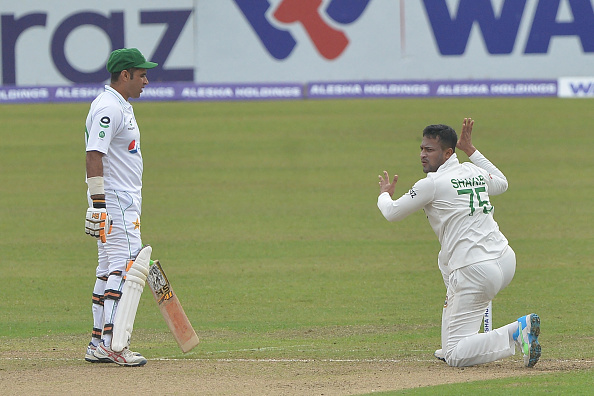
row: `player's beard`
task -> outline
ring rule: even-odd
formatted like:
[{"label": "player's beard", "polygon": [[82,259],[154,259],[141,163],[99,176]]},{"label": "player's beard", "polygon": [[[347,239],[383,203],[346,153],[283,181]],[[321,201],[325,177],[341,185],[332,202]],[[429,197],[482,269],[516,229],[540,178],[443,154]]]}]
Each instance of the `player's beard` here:
[{"label": "player's beard", "polygon": [[444,153],[442,151],[441,156],[435,159],[437,160],[433,163],[428,157],[425,164],[422,163],[424,173],[436,172],[439,168],[445,161],[444,157]]}]

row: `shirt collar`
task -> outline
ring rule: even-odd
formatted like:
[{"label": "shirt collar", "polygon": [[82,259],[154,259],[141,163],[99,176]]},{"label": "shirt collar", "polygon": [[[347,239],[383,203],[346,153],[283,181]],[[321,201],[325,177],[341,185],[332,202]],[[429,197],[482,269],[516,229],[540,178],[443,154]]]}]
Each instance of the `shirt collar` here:
[{"label": "shirt collar", "polygon": [[448,169],[452,167],[452,166],[459,165],[459,161],[457,157],[456,153],[453,153],[448,160],[447,160],[438,168],[436,172],[444,172]]},{"label": "shirt collar", "polygon": [[132,105],[127,101],[126,101],[120,93],[109,85],[105,85],[105,91],[110,93],[116,96],[119,101],[124,108],[130,108]]}]

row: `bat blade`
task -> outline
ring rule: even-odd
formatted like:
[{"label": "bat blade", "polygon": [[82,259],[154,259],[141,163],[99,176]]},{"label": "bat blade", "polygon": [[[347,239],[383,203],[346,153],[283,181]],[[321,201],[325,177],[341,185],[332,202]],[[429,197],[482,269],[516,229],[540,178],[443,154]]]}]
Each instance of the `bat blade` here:
[{"label": "bat blade", "polygon": [[170,283],[167,278],[159,261],[156,260],[152,262],[147,279],[149,286],[163,316],[171,332],[179,346],[184,353],[188,352],[195,347],[199,343],[199,339],[184,311],[182,306]]}]

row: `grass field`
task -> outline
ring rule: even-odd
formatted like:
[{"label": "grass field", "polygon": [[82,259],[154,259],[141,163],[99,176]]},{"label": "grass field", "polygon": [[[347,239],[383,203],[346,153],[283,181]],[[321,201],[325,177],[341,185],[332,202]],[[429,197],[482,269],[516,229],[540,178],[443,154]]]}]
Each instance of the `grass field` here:
[{"label": "grass field", "polygon": [[[134,347],[149,358],[222,359],[390,360],[427,361],[439,346],[441,307],[445,291],[436,263],[439,244],[421,211],[396,224],[386,222],[376,207],[378,173],[384,169],[400,175],[396,191],[398,197],[423,176],[418,155],[421,130],[430,123],[447,123],[459,130],[463,117],[475,118],[474,144],[508,176],[509,192],[493,198],[495,217],[518,257],[515,280],[494,301],[493,323],[498,327],[532,311],[542,316],[543,360],[589,362],[581,369],[479,383],[477,387],[497,393],[507,384],[539,384],[541,391],[579,393],[593,385],[594,330],[592,281],[594,248],[591,205],[594,188],[591,121],[592,104],[589,100],[517,99],[465,99],[195,103],[136,103],[135,112],[142,134],[144,165],[142,240],[153,245],[153,257],[160,259],[202,343],[187,356],[180,353],[149,293],[143,295],[136,320]],[[0,105],[0,267],[3,283],[0,302],[0,377],[30,367],[3,357],[45,349],[48,343],[57,350],[75,348],[81,359],[91,331],[91,297],[96,259],[95,241],[83,234],[85,209],[84,122],[89,104]],[[470,384],[439,387],[441,394],[473,393]],[[38,365],[59,364],[43,359]],[[67,365],[85,364],[77,359]]]}]

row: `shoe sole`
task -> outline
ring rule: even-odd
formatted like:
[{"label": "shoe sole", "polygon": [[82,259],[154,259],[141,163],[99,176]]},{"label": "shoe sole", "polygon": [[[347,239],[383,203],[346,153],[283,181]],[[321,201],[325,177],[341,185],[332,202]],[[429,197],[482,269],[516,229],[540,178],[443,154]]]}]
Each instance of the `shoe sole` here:
[{"label": "shoe sole", "polygon": [[147,360],[142,361],[144,362],[136,363],[131,363],[117,362],[113,362],[121,366],[128,367],[139,367],[144,366],[147,362]]},{"label": "shoe sole", "polygon": [[85,360],[90,363],[114,363],[109,359],[102,359],[96,358],[94,359],[88,358],[86,356]]},{"label": "shoe sole", "polygon": [[437,354],[437,350],[434,354],[434,357],[439,360],[443,362],[446,362],[445,358],[440,355]]},{"label": "shoe sole", "polygon": [[85,356],[84,360],[91,363],[111,363],[111,360],[109,359],[103,358],[99,358],[92,354],[87,353]]},{"label": "shoe sole", "polygon": [[129,367],[144,366],[147,362],[147,360],[144,360],[144,362],[136,363],[131,363],[121,362],[115,361],[109,358],[99,358],[95,357],[96,360],[91,360],[87,358],[84,359],[87,361],[93,363],[114,363],[121,366]]},{"label": "shoe sole", "polygon": [[[114,363],[121,366],[130,367],[136,367],[143,366],[147,363],[146,359],[137,363],[123,362],[118,361],[106,356],[107,357],[99,357],[95,355],[94,357],[98,360],[92,362],[97,363]],[[135,352],[132,354],[135,356],[141,356],[139,353]],[[86,360],[89,361],[91,360]]]},{"label": "shoe sole", "polygon": [[528,362],[527,367],[533,367],[538,361],[541,355],[541,347],[538,341],[538,337],[540,333],[540,317],[536,314],[532,314],[530,317],[530,323],[531,327],[530,330],[530,334],[533,339],[530,346],[530,353]]}]

